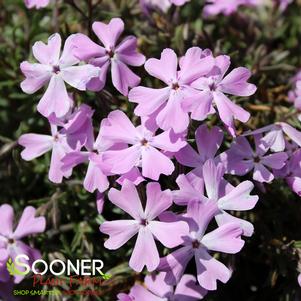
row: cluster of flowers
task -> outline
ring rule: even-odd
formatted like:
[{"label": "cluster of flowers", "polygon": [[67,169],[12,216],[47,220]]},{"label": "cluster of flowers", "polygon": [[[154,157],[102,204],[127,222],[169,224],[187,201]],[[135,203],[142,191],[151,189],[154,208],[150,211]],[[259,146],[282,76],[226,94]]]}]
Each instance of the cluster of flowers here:
[{"label": "cluster of flowers", "polygon": [[0,296],[9,301],[14,299],[11,293],[14,283],[19,283],[23,280],[24,276],[20,275],[15,275],[12,277],[9,273],[6,264],[10,258],[13,262],[17,255],[22,254],[29,256],[29,264],[42,257],[39,251],[25,244],[21,239],[33,234],[41,233],[45,231],[46,221],[44,217],[35,217],[37,211],[32,207],[26,207],[15,230],[13,229],[14,221],[14,212],[12,207],[8,204],[5,204],[0,207],[0,218],[1,222],[0,235]]},{"label": "cluster of flowers", "polygon": [[[121,191],[111,187],[108,196],[110,201],[132,217],[128,220],[106,221],[100,226],[100,231],[109,235],[104,247],[113,250],[118,249],[137,234],[137,240],[128,265],[134,270],[140,273],[146,265],[148,272],[161,271],[160,275],[146,276],[146,288],[139,285],[134,286],[129,295],[119,294],[119,300],[186,300],[198,300],[208,291],[217,289],[217,280],[226,283],[231,276],[231,270],[211,255],[213,251],[231,254],[239,252],[245,243],[241,236],[251,236],[254,230],[251,222],[232,216],[229,212],[250,210],[257,204],[258,197],[250,194],[255,184],[245,180],[235,187],[224,178],[225,173],[240,176],[251,173],[254,181],[259,187],[264,188],[264,183],[271,183],[275,177],[285,178],[296,194],[301,192],[301,172],[300,159],[301,133],[286,123],[277,123],[236,137],[234,119],[246,123],[251,115],[231,100],[228,95],[247,97],[255,93],[257,87],[247,82],[251,75],[249,69],[238,67],[229,72],[230,58],[225,55],[214,56],[210,50],[192,46],[180,59],[172,49],[163,49],[160,59],[150,58],[145,63],[145,57],[137,51],[137,39],[131,35],[118,43],[125,25],[121,19],[113,18],[109,24],[94,22],[93,31],[101,42],[101,46],[82,34],[74,34],[67,39],[61,54],[61,39],[59,33],[50,37],[47,44],[38,41],[33,47],[33,54],[39,63],[22,62],[21,69],[26,78],[20,86],[25,93],[32,93],[49,84],[37,107],[38,112],[49,120],[52,135],[25,134],[19,138],[19,144],[26,148],[21,152],[22,159],[31,160],[52,150],[48,179],[57,184],[72,175],[72,171],[77,165],[87,162],[88,166],[83,184],[86,191],[98,193],[98,210],[102,210],[105,192],[109,187],[108,177],[118,175],[117,183],[121,185]],[[115,110],[101,121],[98,135],[94,136],[92,120],[93,109],[84,104],[76,107],[71,94],[67,93],[66,83],[77,90],[99,91],[104,89],[109,69],[114,87],[136,105],[134,112],[140,119],[139,125],[133,123],[123,111]],[[224,131],[216,126],[210,129],[205,123],[199,126],[194,135],[197,151],[188,142],[190,120],[203,121],[212,114],[218,114],[226,130],[234,139],[229,149],[223,152],[219,150],[224,138]],[[175,161],[191,170],[186,174],[180,174],[176,181],[179,187],[177,191],[162,190],[158,182],[149,182],[146,186],[146,200],[140,198],[136,186],[147,180],[158,181],[161,175],[171,175],[175,169]],[[161,89],[139,86],[140,78],[128,67],[144,65],[147,73],[164,83]],[[198,279],[184,273],[188,264],[194,257]],[[161,259],[155,240],[167,248],[177,248]],[[206,233],[207,227],[215,219],[217,226],[215,230]],[[180,212],[167,210],[174,204],[183,208]]]},{"label": "cluster of flowers", "polygon": [[[216,15],[220,14],[229,15],[237,11],[240,6],[250,6],[248,7],[256,6],[264,4],[265,0],[210,0],[204,0],[205,4],[203,12],[204,16],[209,16]],[[172,5],[181,6],[188,2],[192,0],[139,0],[143,11],[148,15],[149,9],[158,9],[163,12],[167,12]],[[36,8],[38,9],[46,7],[50,2],[52,0],[25,0],[25,5],[29,8]],[[281,11],[284,11],[286,8],[293,0],[274,0],[279,6]]]}]

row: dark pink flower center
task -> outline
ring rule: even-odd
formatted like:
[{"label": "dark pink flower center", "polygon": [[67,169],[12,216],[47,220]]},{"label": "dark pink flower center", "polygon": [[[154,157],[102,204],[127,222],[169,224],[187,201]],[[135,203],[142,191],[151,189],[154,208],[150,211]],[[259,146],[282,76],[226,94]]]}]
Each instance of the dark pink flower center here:
[{"label": "dark pink flower center", "polygon": [[53,66],[53,73],[57,74],[61,71],[59,66]]},{"label": "dark pink flower center", "polygon": [[147,221],[149,220],[144,219],[143,218],[140,222],[141,225],[146,226],[147,226],[149,222]]},{"label": "dark pink flower center", "polygon": [[114,52],[111,48],[110,50],[106,50],[106,54],[111,58],[115,57],[114,56]]},{"label": "dark pink flower center", "polygon": [[201,244],[200,243],[198,240],[194,240],[192,243],[192,248],[197,249],[199,248]]},{"label": "dark pink flower center", "polygon": [[15,240],[11,238],[9,239],[8,240],[8,244],[14,244],[15,242]]},{"label": "dark pink flower center", "polygon": [[259,156],[255,156],[254,159],[255,164],[256,163],[260,163],[260,159],[261,160]]},{"label": "dark pink flower center", "polygon": [[215,91],[217,88],[216,82],[215,84],[214,82],[209,85],[209,89],[212,91]]},{"label": "dark pink flower center", "polygon": [[55,136],[54,134],[54,140],[57,142],[59,139],[59,137],[57,133]]},{"label": "dark pink flower center", "polygon": [[147,146],[148,142],[148,140],[146,140],[145,138],[140,141],[140,142],[142,146]]},{"label": "dark pink flower center", "polygon": [[172,85],[172,89],[177,90],[180,88],[179,84],[177,83],[173,83]]}]

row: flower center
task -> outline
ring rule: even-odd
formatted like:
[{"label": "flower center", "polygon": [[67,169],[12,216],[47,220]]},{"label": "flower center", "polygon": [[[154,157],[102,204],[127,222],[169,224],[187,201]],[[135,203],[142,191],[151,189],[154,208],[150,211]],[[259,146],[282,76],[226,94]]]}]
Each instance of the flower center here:
[{"label": "flower center", "polygon": [[192,243],[192,248],[197,249],[199,248],[201,244],[200,243],[198,240],[194,240]]},{"label": "flower center", "polygon": [[260,163],[260,159],[261,160],[259,156],[255,156],[254,159],[255,164],[256,163]]},{"label": "flower center", "polygon": [[141,225],[143,226],[147,226],[149,222],[145,219],[142,219],[140,222]]},{"label": "flower center", "polygon": [[115,57],[114,56],[114,52],[111,48],[110,50],[106,50],[106,54],[111,58]]},{"label": "flower center", "polygon": [[56,134],[54,136],[54,141],[58,142],[57,141],[59,140],[59,136],[60,135]]},{"label": "flower center", "polygon": [[177,82],[172,84],[172,89],[174,90],[178,90],[180,87],[178,83]]},{"label": "flower center", "polygon": [[212,91],[215,91],[217,88],[217,84],[216,86],[215,82],[214,82],[209,85],[209,89]]},{"label": "flower center", "polygon": [[144,138],[140,141],[140,142],[142,146],[147,146],[148,144],[148,140]]},{"label": "flower center", "polygon": [[57,74],[61,71],[59,66],[55,65],[57,66],[53,66],[53,73]]},{"label": "flower center", "polygon": [[11,238],[8,239],[8,244],[14,244],[15,242],[15,240]]}]

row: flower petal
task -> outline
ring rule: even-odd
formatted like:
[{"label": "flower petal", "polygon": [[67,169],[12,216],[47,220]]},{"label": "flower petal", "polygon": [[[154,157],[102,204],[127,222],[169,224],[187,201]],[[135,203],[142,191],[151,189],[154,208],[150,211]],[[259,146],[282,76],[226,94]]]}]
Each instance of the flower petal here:
[{"label": "flower petal", "polygon": [[119,18],[112,18],[108,25],[102,22],[94,22],[92,26],[93,30],[102,43],[104,44],[107,49],[114,48],[115,44],[116,45],[117,41],[121,34],[124,30],[124,22]]},{"label": "flower petal", "polygon": [[24,209],[24,210],[20,219],[17,227],[15,231],[14,232],[13,237],[18,240],[29,235],[40,233],[44,232],[46,227],[46,221],[44,217],[35,217],[36,211],[36,209],[30,206],[29,206]]},{"label": "flower petal", "polygon": [[61,38],[59,34],[55,33],[48,38],[48,44],[44,44],[43,42],[39,41],[34,44],[32,48],[34,57],[42,64],[49,65],[58,65],[60,55],[61,45]]},{"label": "flower petal", "polygon": [[230,254],[234,254],[239,252],[243,247],[245,242],[240,238],[243,232],[239,224],[233,223],[229,223],[219,227],[213,231],[207,234],[202,238],[201,243],[205,245],[206,248],[213,251],[222,252]]},{"label": "flower petal", "polygon": [[134,236],[134,235],[138,233],[139,229],[139,225],[137,221],[133,220],[119,220],[115,221],[107,221],[102,224],[101,223],[100,230],[101,232],[109,235],[110,237],[106,241],[104,245],[107,249],[114,250],[118,249]]},{"label": "flower petal", "polygon": [[26,77],[26,79],[25,80],[21,82],[21,87],[22,91],[28,94],[32,94],[39,90],[41,88],[51,79],[52,71],[51,67],[47,65],[37,64],[32,64],[26,61],[25,61],[20,64],[20,68],[22,72]]},{"label": "flower petal", "polygon": [[[158,180],[161,174],[167,175],[171,175],[175,168],[173,162],[165,155],[161,152],[155,148],[151,146],[147,146],[149,147],[143,147],[142,150],[142,175],[156,181]],[[153,163],[156,162],[156,164]]]},{"label": "flower petal", "polygon": [[67,114],[69,110],[72,105],[72,101],[67,92],[63,79],[57,75],[52,75],[49,85],[45,93],[38,104],[37,109],[43,116],[48,117],[53,113],[59,118]]},{"label": "flower petal", "polygon": [[220,209],[227,210],[248,210],[253,209],[258,201],[258,196],[254,195],[250,195],[250,194],[254,187],[254,184],[250,181],[245,181],[241,183],[218,201],[218,205]]},{"label": "flower petal", "polygon": [[139,66],[143,65],[145,61],[145,57],[144,55],[137,52],[137,38],[133,36],[129,36],[123,40],[118,46],[116,49],[116,51],[118,55],[118,59],[119,59],[124,63],[128,65],[135,66]]},{"label": "flower petal", "polygon": [[132,88],[137,86],[140,82],[140,77],[135,74],[128,66],[121,61],[117,60],[112,60],[112,66],[111,70],[112,76],[112,81],[114,86],[119,92],[125,96],[129,95],[128,94],[129,88]]},{"label": "flower petal", "polygon": [[172,195],[170,190],[168,190],[162,191],[159,183],[152,182],[147,184],[146,188],[146,192],[147,200],[145,210],[145,215],[148,220],[152,220],[154,219],[172,205]]},{"label": "flower petal", "polygon": [[[148,227],[157,240],[161,242],[165,247],[169,248],[173,248],[177,246],[178,246],[184,242],[183,238],[189,235],[189,228],[187,223],[183,221],[173,222],[172,222],[150,221]],[[174,233],[171,237],[170,233]]]},{"label": "flower petal", "polygon": [[243,67],[239,67],[234,69],[224,78],[220,84],[220,87],[222,92],[234,95],[241,96],[248,96],[253,95],[256,91],[256,86],[247,82],[247,80],[251,77],[251,73],[248,69]]},{"label": "flower petal", "polygon": [[151,114],[157,110],[163,104],[168,100],[170,92],[170,88],[169,87],[158,89],[154,89],[140,86],[134,88],[130,90],[128,97],[130,102],[133,102],[138,103],[137,107],[135,108],[134,113],[139,116],[147,116]]},{"label": "flower petal", "polygon": [[61,75],[64,81],[68,83],[71,86],[79,90],[84,91],[86,90],[87,86],[87,85],[92,78],[98,77],[100,73],[100,69],[99,68],[89,64],[85,64],[85,65],[66,67],[61,71]]},{"label": "flower petal", "polygon": [[18,139],[18,143],[25,148],[21,153],[21,156],[23,160],[29,161],[34,159],[46,153],[51,150],[53,146],[54,139],[53,137],[48,135],[32,134],[24,134]]},{"label": "flower petal", "polygon": [[140,199],[135,186],[132,182],[126,180],[122,186],[121,191],[118,190],[114,188],[111,188],[108,195],[109,198],[112,203],[126,212],[130,215],[135,219],[140,221],[141,217],[144,216],[143,210]]},{"label": "flower petal", "polygon": [[178,61],[176,53],[171,49],[167,48],[162,51],[160,59],[150,58],[152,59],[147,60],[145,64],[145,68],[148,73],[154,77],[158,78],[164,82],[168,85],[172,83],[177,77],[177,69]]},{"label": "flower petal", "polygon": [[1,224],[0,234],[4,236],[9,237],[13,232],[14,213],[13,207],[11,205],[7,204],[4,204],[0,206],[0,216]]},{"label": "flower petal", "polygon": [[197,277],[199,284],[204,288],[208,290],[217,290],[217,279],[224,283],[226,283],[230,278],[232,273],[226,266],[211,256],[207,251],[203,249],[199,249],[197,255],[196,253],[195,259],[197,267],[197,272],[198,276]]},{"label": "flower petal", "polygon": [[74,35],[73,40],[73,47],[72,52],[74,56],[83,61],[87,61],[92,58],[105,56],[106,55],[106,51],[105,49],[94,42],[88,37],[83,34],[79,33]]},{"label": "flower petal", "polygon": [[130,267],[137,272],[141,272],[144,266],[146,266],[148,271],[151,272],[155,270],[158,266],[160,261],[159,255],[155,241],[153,236],[150,230],[146,227],[141,227],[139,231],[136,243],[132,254],[129,263]]}]

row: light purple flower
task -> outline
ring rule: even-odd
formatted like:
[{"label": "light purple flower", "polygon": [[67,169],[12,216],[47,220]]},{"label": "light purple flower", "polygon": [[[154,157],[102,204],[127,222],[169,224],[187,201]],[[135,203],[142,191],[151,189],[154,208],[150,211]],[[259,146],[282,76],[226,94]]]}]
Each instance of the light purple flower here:
[{"label": "light purple flower", "polygon": [[289,186],[292,190],[293,191],[300,196],[301,196],[301,150],[300,148],[290,154],[289,158],[284,167],[280,170],[275,170],[274,173],[275,177],[284,178],[287,182]]},{"label": "light purple flower", "polygon": [[156,121],[158,126],[164,130],[172,129],[177,133],[181,133],[187,129],[189,122],[189,116],[188,111],[183,108],[184,103],[186,98],[198,92],[191,87],[191,83],[195,80],[209,73],[213,66],[214,60],[209,50],[203,50],[197,47],[189,48],[184,57],[179,60],[180,71],[178,68],[178,59],[176,54],[173,50],[168,48],[162,51],[160,59],[149,59],[145,64],[145,68],[148,73],[164,82],[167,86],[163,88],[156,89],[140,86],[131,90],[129,94],[129,100],[138,104],[134,112],[139,116],[149,116],[157,111]]},{"label": "light purple flower", "polygon": [[166,13],[171,6],[171,4],[170,0],[140,0],[140,5],[142,9],[142,10],[145,14],[149,14],[149,10],[152,9],[158,9],[165,13]]},{"label": "light purple flower", "polygon": [[266,140],[262,140],[260,134],[254,135],[255,145],[255,150],[253,150],[248,141],[245,137],[241,136],[236,139],[232,144],[229,150],[220,155],[220,157],[226,168],[227,173],[239,175],[244,175],[248,173],[253,170],[253,179],[261,183],[270,183],[274,178],[274,174],[268,169],[280,169],[284,166],[286,161],[288,157],[285,152],[280,152],[268,154],[271,144],[267,144]]},{"label": "light purple flower", "polygon": [[39,9],[42,8],[46,7],[50,2],[50,0],[24,0],[26,7],[30,9],[33,8]]},{"label": "light purple flower", "polygon": [[166,13],[171,6],[173,4],[177,6],[181,6],[190,1],[191,0],[140,0],[140,4],[144,12],[148,13],[148,9],[158,8],[159,9],[163,12]]},{"label": "light purple flower", "polygon": [[61,55],[61,36],[57,33],[48,38],[48,45],[41,42],[36,42],[32,48],[34,56],[39,63],[22,62],[20,66],[22,71],[26,78],[21,84],[22,90],[28,94],[33,94],[45,85],[49,83],[45,93],[39,102],[37,109],[43,116],[48,117],[52,114],[59,118],[67,114],[73,104],[67,92],[65,82],[76,89],[84,91],[88,82],[99,74],[100,70],[99,68],[88,64],[75,66],[80,61],[72,55],[72,43],[73,35],[69,36],[65,43],[63,51]]},{"label": "light purple flower", "polygon": [[195,139],[198,151],[195,151],[189,143],[183,148],[178,151],[175,155],[176,158],[179,163],[185,166],[192,167],[195,169],[191,172],[198,175],[202,175],[202,168],[204,163],[209,159],[213,159],[221,145],[224,137],[223,131],[218,127],[214,127],[210,129],[205,124],[198,127],[195,133]]},{"label": "light purple flower", "polygon": [[252,131],[245,132],[242,136],[248,136],[252,135],[265,134],[261,139],[264,144],[270,146],[271,151],[276,152],[280,152],[286,150],[287,140],[285,135],[301,148],[301,132],[297,130],[289,124],[282,122],[277,122],[275,123],[256,130]]},{"label": "light purple flower", "polygon": [[64,177],[71,177],[72,170],[62,170],[63,165],[62,160],[67,153],[81,149],[84,145],[90,145],[93,138],[93,129],[91,120],[93,113],[92,109],[88,106],[83,104],[78,108],[68,114],[68,118],[64,119],[58,119],[51,116],[50,120],[56,124],[50,124],[51,130],[51,135],[37,134],[32,133],[23,135],[19,138],[18,143],[25,148],[21,153],[21,157],[26,161],[30,161],[50,151],[52,151],[49,173],[49,180],[55,183],[61,183],[63,178]]},{"label": "light purple flower", "polygon": [[[188,234],[188,226],[184,221],[170,222],[161,222],[154,219],[172,205],[172,196],[170,190],[161,191],[159,183],[151,183],[147,184],[146,189],[147,200],[145,209],[143,209],[140,199],[134,184],[128,181],[125,181],[120,192],[113,188],[109,191],[109,198],[111,202],[129,214],[134,220],[123,220],[104,222],[100,227],[100,231],[111,236],[105,243],[105,247],[114,251],[119,248],[135,235],[138,234],[137,240],[128,265],[137,272],[141,272],[145,265],[148,271],[153,271],[158,267],[160,259],[156,245],[155,238],[168,248],[174,248],[183,242],[182,237]],[[169,233],[173,233],[172,237]]]},{"label": "light purple flower", "polygon": [[211,201],[205,202],[192,201],[188,205],[187,214],[183,218],[189,223],[190,229],[190,234],[185,239],[183,246],[160,260],[160,264],[158,269],[166,272],[165,281],[170,284],[178,283],[186,268],[191,259],[194,257],[197,269],[197,278],[200,285],[207,290],[216,290],[217,286],[217,279],[225,283],[230,279],[232,272],[223,264],[211,256],[210,252],[221,252],[231,254],[237,253],[242,249],[244,242],[241,238],[242,230],[238,223],[228,223],[219,227],[211,232],[205,234],[208,224],[216,213],[216,203]]},{"label": "light purple flower", "polygon": [[169,175],[174,171],[174,165],[170,158],[161,151],[176,152],[186,145],[186,141],[183,141],[180,137],[174,140],[170,129],[158,135],[148,129],[143,125],[136,127],[132,124],[128,117],[121,111],[117,110],[110,113],[107,119],[107,123],[103,125],[103,139],[112,143],[122,143],[131,146],[118,150],[109,150],[104,153],[103,158],[105,163],[111,166],[111,172],[114,174],[124,174],[129,172],[135,167],[142,167],[142,176],[155,180],[159,179],[160,174]]},{"label": "light purple flower", "polygon": [[230,57],[225,55],[221,55],[215,58],[215,66],[212,70],[209,75],[198,79],[192,83],[192,87],[201,91],[197,94],[193,96],[188,100],[186,105],[191,112],[191,118],[197,120],[204,120],[209,115],[215,112],[213,105],[213,103],[216,107],[220,117],[229,132],[234,136],[235,135],[234,118],[244,123],[248,121],[250,114],[245,110],[230,100],[225,94],[229,94],[239,96],[249,96],[255,93],[256,89],[256,86],[247,82],[251,75],[251,73],[247,68],[241,67],[233,69],[228,75],[224,76],[230,66]]},{"label": "light purple flower", "polygon": [[291,79],[292,87],[293,85],[292,90],[289,91],[288,96],[289,101],[293,103],[296,109],[301,110],[301,71],[300,71]]},{"label": "light purple flower", "polygon": [[198,285],[196,283],[196,278],[192,275],[187,274],[183,275],[175,288],[169,285],[165,282],[166,273],[162,272],[157,275],[147,275],[145,278],[144,283],[148,290],[157,296],[162,298],[162,300],[183,301],[196,301],[202,299],[206,295],[207,291]]},{"label": "light purple flower", "polygon": [[222,0],[207,0],[204,9],[203,14],[206,16],[216,15],[220,14],[229,15],[237,11],[238,7],[242,5],[249,6],[254,6],[260,4],[262,0],[226,0],[228,1]]},{"label": "light purple flower", "polygon": [[286,10],[289,4],[290,4],[294,1],[292,0],[274,0],[279,6],[280,11],[282,11],[282,12]]},{"label": "light purple flower", "polygon": [[137,86],[140,82],[140,77],[133,73],[128,66],[139,66],[143,65],[145,61],[145,57],[141,54],[137,52],[137,38],[133,36],[129,36],[123,40],[120,44],[117,44],[118,40],[124,29],[124,22],[119,18],[114,18],[107,24],[100,22],[94,22],[92,26],[94,32],[98,38],[103,43],[104,47],[97,44],[88,37],[82,34],[76,34],[73,40],[74,49],[73,50],[73,54],[81,60],[90,61],[88,62],[102,69],[99,75],[91,80],[88,86],[89,89],[95,91],[100,91],[105,86],[108,69],[111,68],[112,81],[115,88],[121,93],[126,96],[128,93],[129,88]]},{"label": "light purple flower", "polygon": [[203,164],[202,178],[196,176],[186,175],[179,175],[176,182],[181,189],[173,192],[174,202],[179,205],[186,205],[193,201],[206,202],[211,201],[215,203],[217,207],[215,218],[218,225],[222,225],[230,222],[234,222],[240,225],[243,231],[243,235],[250,236],[253,234],[254,228],[250,222],[230,215],[227,211],[244,211],[253,209],[258,201],[258,196],[250,194],[254,187],[253,183],[250,181],[244,181],[235,187],[225,181],[223,177],[224,173],[223,165],[220,162],[217,166],[211,158]]},{"label": "light purple flower", "polygon": [[66,153],[67,153],[73,150],[70,147],[67,142],[66,135],[62,134],[58,131],[57,126],[51,125],[51,135],[37,134],[32,133],[23,135],[19,138],[18,143],[25,148],[21,153],[22,160],[30,161],[39,157],[47,152],[52,151],[51,159],[48,177],[49,177],[49,180],[55,183],[61,183],[64,176],[65,177],[69,177],[71,174],[71,172],[62,172],[62,160]]},{"label": "light purple flower", "polygon": [[[17,226],[14,231],[13,229],[14,221],[14,212],[12,206],[5,204],[0,207],[0,218],[1,222],[0,235],[0,257],[7,259],[10,258],[14,260],[16,256],[20,254],[24,254],[28,256],[30,260],[29,264],[35,260],[41,258],[41,255],[39,251],[23,243],[21,239],[30,235],[44,232],[46,225],[46,221],[44,217],[35,217],[36,212],[35,208],[29,206],[25,208]],[[0,266],[0,282],[9,282],[10,278],[7,269]],[[17,275],[18,276],[14,276],[14,282],[19,283],[25,277]]]},{"label": "light purple flower", "polygon": [[196,301],[202,299],[206,294],[208,292],[196,284],[196,279],[194,276],[186,274],[181,279],[177,285],[175,289],[170,285],[166,284],[164,280],[166,273],[161,272],[157,275],[147,275],[144,281],[145,287],[141,285],[136,285],[131,289],[129,294],[124,294],[122,293],[117,296],[119,301],[132,301],[136,300],[151,301],[164,301],[168,300],[173,301]]},{"label": "light purple flower", "polygon": [[91,143],[85,145],[86,151],[78,150],[69,152],[61,159],[62,165],[61,170],[67,173],[72,171],[74,167],[85,162],[88,162],[88,166],[86,174],[83,183],[84,188],[88,191],[92,193],[96,190],[101,193],[109,188],[109,182],[107,177],[111,175],[110,170],[110,166],[106,164],[103,159],[103,153],[112,147],[112,144],[107,142],[102,139],[103,124],[107,121],[104,119],[101,124],[99,133],[97,139],[94,141],[93,127],[89,128],[90,135],[93,137]]}]

